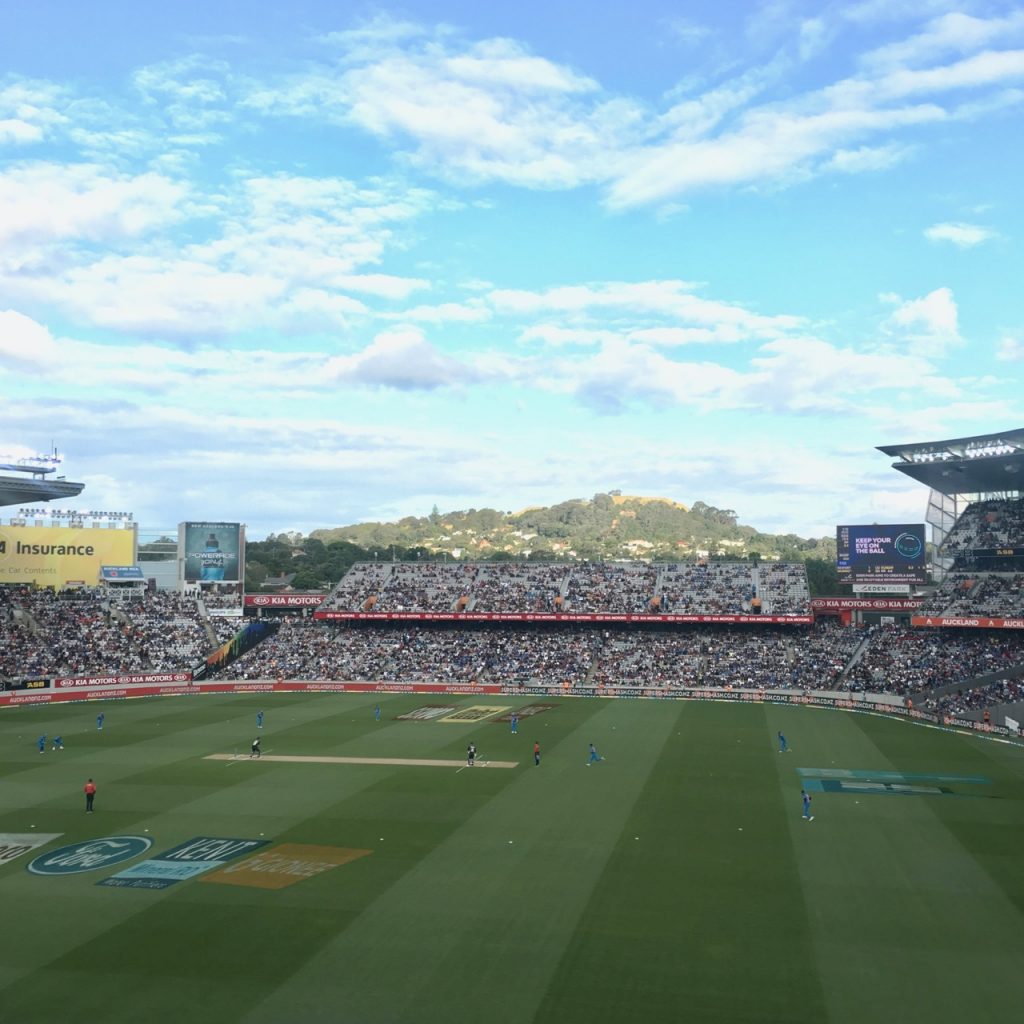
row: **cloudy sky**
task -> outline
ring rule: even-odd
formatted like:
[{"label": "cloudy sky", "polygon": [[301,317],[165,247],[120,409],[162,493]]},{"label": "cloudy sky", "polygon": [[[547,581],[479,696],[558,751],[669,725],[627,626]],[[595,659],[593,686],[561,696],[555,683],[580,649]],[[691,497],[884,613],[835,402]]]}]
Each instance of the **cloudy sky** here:
[{"label": "cloudy sky", "polygon": [[86,481],[85,507],[131,510],[148,527],[215,517],[247,521],[251,535],[470,507],[520,508],[615,489],[737,509],[741,520],[765,530],[821,535],[843,521],[921,520],[926,493],[896,473],[874,446],[1024,426],[1024,215],[1024,9],[1000,0],[898,0],[596,3],[488,4],[441,0],[390,7],[293,0],[285,5],[185,0],[173,3],[37,0],[8,14],[0,40],[0,452],[62,449],[69,477]]}]

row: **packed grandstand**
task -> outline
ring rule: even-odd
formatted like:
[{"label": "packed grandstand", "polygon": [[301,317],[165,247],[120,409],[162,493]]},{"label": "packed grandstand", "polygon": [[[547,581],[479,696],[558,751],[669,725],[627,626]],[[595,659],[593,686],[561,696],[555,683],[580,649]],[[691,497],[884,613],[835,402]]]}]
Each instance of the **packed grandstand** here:
[{"label": "packed grandstand", "polygon": [[955,560],[945,581],[917,603],[920,626],[877,623],[858,628],[814,613],[803,564],[708,561],[669,563],[359,563],[313,608],[275,619],[254,644],[231,643],[244,627],[217,612],[240,602],[238,594],[80,588],[58,591],[26,587],[0,587],[0,674],[6,688],[17,689],[31,680],[158,673],[210,674],[229,680],[345,680],[387,683],[487,684],[560,690],[636,688],[673,695],[690,689],[819,690],[893,695],[933,711],[977,716],[990,707],[1020,701],[1024,670],[1024,630],[942,627],[949,619],[975,626],[1024,618],[1024,572],[981,568],[970,560],[972,550],[1024,545],[1024,502],[1016,498],[969,504],[939,550]]}]

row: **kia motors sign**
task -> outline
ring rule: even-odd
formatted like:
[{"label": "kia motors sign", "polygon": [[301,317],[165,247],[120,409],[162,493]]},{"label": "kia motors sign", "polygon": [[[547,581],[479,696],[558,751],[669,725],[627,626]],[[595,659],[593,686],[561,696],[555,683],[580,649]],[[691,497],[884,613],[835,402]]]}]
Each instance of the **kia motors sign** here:
[{"label": "kia motors sign", "polygon": [[898,598],[864,598],[842,597],[827,597],[825,598],[812,598],[810,604],[813,611],[817,612],[829,610],[857,610],[880,611],[916,610],[924,604],[924,599]]},{"label": "kia motors sign", "polygon": [[305,594],[296,593],[292,594],[245,594],[244,603],[246,607],[266,608],[289,607],[293,608],[300,607],[317,607],[327,598],[325,594]]}]

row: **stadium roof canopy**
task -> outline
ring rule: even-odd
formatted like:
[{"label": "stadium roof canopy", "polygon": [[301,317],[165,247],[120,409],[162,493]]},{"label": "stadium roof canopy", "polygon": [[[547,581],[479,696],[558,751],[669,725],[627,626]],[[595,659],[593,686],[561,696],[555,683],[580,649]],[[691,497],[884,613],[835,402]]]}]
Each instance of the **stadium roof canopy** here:
[{"label": "stadium roof canopy", "polygon": [[0,506],[32,504],[74,497],[80,494],[84,488],[84,483],[69,482],[63,478],[48,478],[48,474],[53,470],[15,464],[0,464]]},{"label": "stadium roof canopy", "polygon": [[940,441],[894,445],[878,446],[878,450],[898,460],[893,467],[932,489],[947,495],[1004,494],[1008,492],[1024,492],[1024,428],[997,433]]}]

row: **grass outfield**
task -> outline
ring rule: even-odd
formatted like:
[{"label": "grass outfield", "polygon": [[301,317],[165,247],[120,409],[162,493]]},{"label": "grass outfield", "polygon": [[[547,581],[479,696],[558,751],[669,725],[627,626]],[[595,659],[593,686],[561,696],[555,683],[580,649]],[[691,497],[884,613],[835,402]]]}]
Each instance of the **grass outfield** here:
[{"label": "grass outfield", "polygon": [[[552,709],[521,721],[517,737],[506,724],[396,720],[396,716],[430,704],[514,706],[525,699],[394,695],[211,696],[7,709],[0,712],[0,833],[62,833],[61,837],[0,867],[0,1017],[1,1021],[354,1022],[602,1024],[635,1021],[954,1022],[1014,1019],[1024,947],[1024,749],[865,715],[777,706],[551,699]],[[157,890],[96,885],[196,836],[270,841],[203,875]],[[128,861],[83,873],[41,876],[25,869],[38,856],[76,842],[121,834],[152,838],[152,848]],[[255,885],[285,880],[278,843],[336,849],[290,853],[324,865],[339,849],[371,852],[276,890]],[[259,707],[267,711],[262,740],[267,755],[381,759],[362,763],[207,760],[209,753],[247,753]],[[515,769],[389,764],[385,760],[461,761],[471,739],[483,761],[517,762]],[[842,783],[864,792],[829,792],[837,783],[797,769],[862,769],[867,776]],[[826,790],[813,793],[814,822],[801,821],[800,789],[805,777]],[[947,792],[899,796],[884,771],[908,774],[902,784]],[[61,732],[66,750],[38,755],[35,740]],[[97,781],[96,814],[85,815],[82,786],[89,775]],[[608,760],[587,766],[590,740]],[[792,752],[778,755],[775,734],[782,729]],[[531,763],[534,738],[542,745],[542,765]],[[99,709],[107,714],[102,734],[94,726]]]}]

